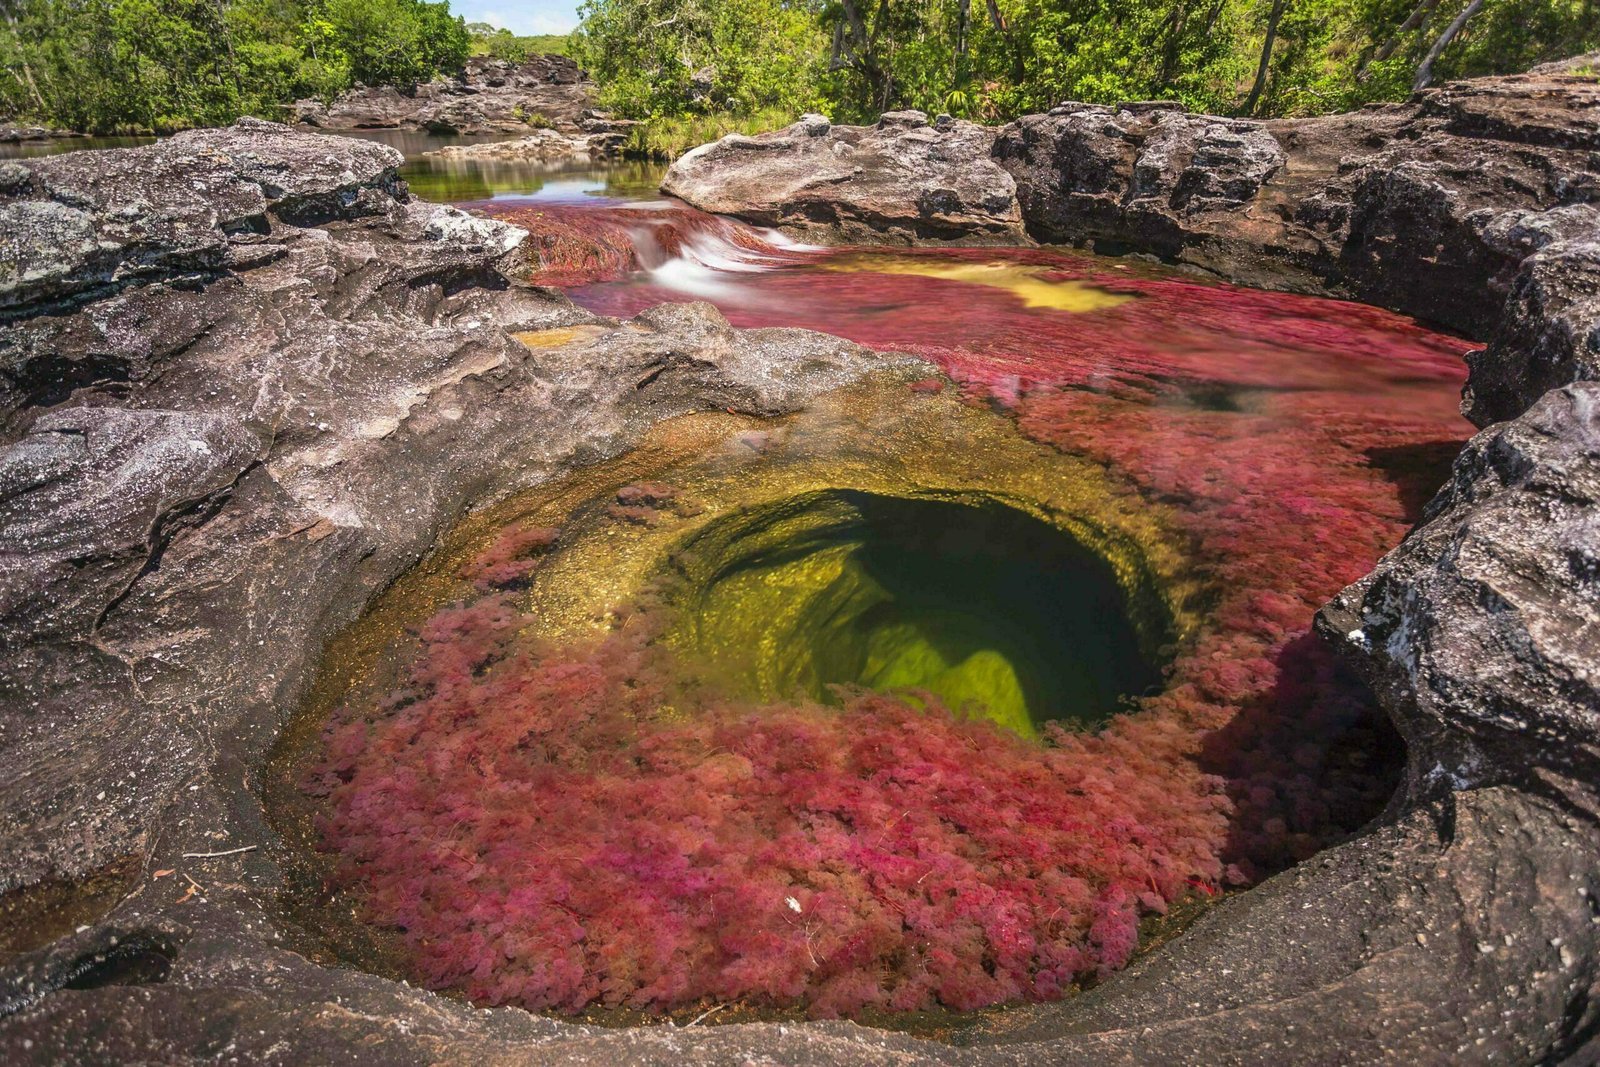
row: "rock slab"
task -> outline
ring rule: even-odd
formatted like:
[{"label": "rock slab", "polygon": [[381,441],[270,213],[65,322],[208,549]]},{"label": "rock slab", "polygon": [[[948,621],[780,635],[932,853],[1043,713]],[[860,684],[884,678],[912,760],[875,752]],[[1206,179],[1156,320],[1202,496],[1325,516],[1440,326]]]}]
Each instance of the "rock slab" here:
[{"label": "rock slab", "polygon": [[1027,243],[1012,177],[990,157],[995,132],[977,124],[942,119],[931,125],[923,112],[886,113],[873,127],[834,126],[820,115],[808,115],[786,129],[753,137],[733,134],[688,153],[672,164],[661,189],[703,210],[736,216],[765,226],[781,226],[814,241],[869,243]]},{"label": "rock slab", "polygon": [[330,130],[405,129],[447,134],[479,135],[527,132],[532,122],[542,119],[559,129],[577,130],[582,114],[593,107],[594,86],[572,60],[558,55],[538,55],[519,63],[480,56],[471,58],[459,75],[437,79],[411,88],[357,86],[325,105],[317,100],[300,100],[292,107],[293,123]]}]

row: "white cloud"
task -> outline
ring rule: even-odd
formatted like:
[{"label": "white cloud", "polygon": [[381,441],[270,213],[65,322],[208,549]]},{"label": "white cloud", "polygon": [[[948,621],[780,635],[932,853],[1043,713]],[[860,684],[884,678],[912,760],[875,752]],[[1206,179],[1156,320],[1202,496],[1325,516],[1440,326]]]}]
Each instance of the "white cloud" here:
[{"label": "white cloud", "polygon": [[565,34],[575,28],[578,22],[576,11],[577,0],[525,0],[519,3],[502,0],[492,9],[472,3],[452,5],[453,13],[463,16],[467,22],[486,22],[520,35]]}]

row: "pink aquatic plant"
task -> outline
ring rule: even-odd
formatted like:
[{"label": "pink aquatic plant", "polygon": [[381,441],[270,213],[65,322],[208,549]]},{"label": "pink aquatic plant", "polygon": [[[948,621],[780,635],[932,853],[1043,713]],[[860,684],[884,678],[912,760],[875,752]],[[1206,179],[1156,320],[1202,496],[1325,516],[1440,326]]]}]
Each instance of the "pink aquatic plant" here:
[{"label": "pink aquatic plant", "polygon": [[321,828],[346,877],[363,885],[373,918],[403,930],[422,980],[487,1002],[576,1011],[592,1003],[666,1009],[707,998],[805,1005],[816,1015],[848,1014],[869,1005],[902,1010],[1053,998],[1085,975],[1121,967],[1135,947],[1138,917],[1221,875],[1212,845],[1225,823],[1218,783],[1179,769],[1125,723],[1093,737],[1054,731],[1048,747],[1029,742],[985,721],[958,718],[933,702],[925,711],[884,695],[858,695],[840,710],[800,704],[754,708],[713,700],[684,718],[656,650],[622,631],[581,650],[543,651],[517,636],[518,616],[501,597],[441,612],[422,629],[423,649],[404,688],[372,716],[346,712],[329,730],[326,760],[304,786],[329,801]]},{"label": "pink aquatic plant", "polygon": [[554,545],[560,532],[555,528],[525,526],[518,524],[501,531],[489,548],[469,562],[462,570],[461,576],[471,581],[481,593],[512,587],[523,581],[540,563],[540,557]]},{"label": "pink aquatic plant", "polygon": [[[542,546],[514,532],[468,569],[482,597],[431,617],[406,680],[380,707],[341,710],[306,789],[327,799],[322,839],[339,857],[339,876],[363,888],[372,920],[402,930],[421,979],[485,1001],[573,1011],[594,1003],[665,1009],[710,999],[805,1005],[817,1015],[1053,998],[1082,978],[1123,965],[1136,946],[1138,920],[1187,894],[1247,883],[1310,855],[1380,808],[1399,746],[1366,693],[1307,632],[1315,609],[1399,540],[1467,426],[1454,412],[1464,344],[1377,309],[1096,266],[1084,258],[1036,249],[1009,254],[1057,279],[1092,283],[1136,299],[1084,315],[1027,307],[1004,289],[905,275],[788,269],[745,279],[764,296],[724,308],[737,325],[815,325],[869,344],[917,351],[939,365],[970,399],[1009,411],[1032,439],[1100,462],[1140,494],[1171,506],[1212,597],[1202,627],[1176,653],[1164,689],[1093,735],[1048,728],[1042,745],[931,705],[922,711],[885,695],[856,694],[842,709],[799,704],[749,708],[687,685],[638,624],[578,648],[542,648],[520,635],[523,619],[495,589],[523,578]],[[629,314],[668,295],[629,283],[581,290],[576,297],[601,312]],[[616,508],[654,510],[672,501],[633,486]],[[698,222],[675,219],[662,241],[683,240]],[[606,216],[600,231],[622,233],[630,220]],[[930,304],[963,307],[961,316],[928,315]],[[973,261],[993,252],[939,253]]]}]

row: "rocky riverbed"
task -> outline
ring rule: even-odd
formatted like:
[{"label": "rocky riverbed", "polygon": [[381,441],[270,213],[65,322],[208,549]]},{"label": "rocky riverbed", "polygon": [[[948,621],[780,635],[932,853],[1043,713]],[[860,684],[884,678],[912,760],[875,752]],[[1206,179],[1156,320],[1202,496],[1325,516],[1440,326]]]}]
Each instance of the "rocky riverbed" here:
[{"label": "rocky riverbed", "polygon": [[[341,966],[280,910],[282,848],[262,814],[260,767],[327,643],[467,510],[625,449],[660,419],[702,409],[778,415],[884,361],[859,345],[800,330],[735,331],[708,305],[668,305],[618,323],[529,285],[523,230],[411,199],[390,148],[250,121],[137,149],[83,153],[0,167],[0,751],[10,772],[0,786],[1,1053],[9,1063],[237,1057],[260,1062],[1002,1062],[1299,1061],[1582,1061],[1594,1056],[1600,928],[1596,924],[1600,516],[1600,147],[1594,79],[1544,69],[1522,77],[1445,86],[1404,107],[1287,124],[1247,124],[1153,108],[1067,106],[996,132],[899,116],[866,131],[811,121],[751,143],[730,139],[681,160],[667,188],[716,209],[856,240],[1068,240],[1160,256],[1247,281],[1351,295],[1433,318],[1488,340],[1473,362],[1466,410],[1482,426],[1412,536],[1323,612],[1319,625],[1369,676],[1408,744],[1407,780],[1378,826],[1217,907],[1180,939],[1071,1001],[1011,1010],[959,1049],[846,1023],[603,1030],[505,1009],[483,1010]],[[528,348],[513,333],[587,325],[581,344]]]},{"label": "rocky riverbed", "polygon": [[461,73],[431,81],[410,88],[356,86],[327,104],[314,100],[299,100],[293,107],[292,123],[330,130],[377,129],[405,129],[473,135],[527,132],[531,122],[542,122],[567,131],[576,130],[585,111],[594,106],[594,85],[576,63],[562,55],[537,55],[519,63],[482,56],[470,58]]}]

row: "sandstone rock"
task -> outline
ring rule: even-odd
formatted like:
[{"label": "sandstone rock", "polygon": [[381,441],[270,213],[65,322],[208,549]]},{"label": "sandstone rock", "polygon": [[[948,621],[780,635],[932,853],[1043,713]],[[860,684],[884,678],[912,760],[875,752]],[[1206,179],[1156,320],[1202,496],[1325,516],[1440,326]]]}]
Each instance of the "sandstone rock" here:
[{"label": "sandstone rock", "polygon": [[575,130],[581,114],[592,107],[594,88],[574,62],[565,56],[539,55],[517,64],[488,57],[472,57],[459,75],[438,79],[409,89],[361,86],[343,93],[327,106],[316,100],[301,100],[293,106],[294,123],[333,130],[372,129],[417,129],[443,133],[478,134],[526,132],[534,117],[541,117],[563,130]]},{"label": "sandstone rock", "polygon": [[397,170],[404,158],[387,146],[345,139],[307,137],[278,124],[248,119],[221,131],[191,131],[136,149],[69,153],[18,164],[28,175],[12,177],[0,202],[0,316],[36,304],[151,279],[221,273],[243,252],[237,236],[264,233],[275,219],[307,221],[369,214],[390,203],[398,188]]},{"label": "sandstone rock", "polygon": [[586,134],[569,134],[550,129],[540,129],[529,135],[515,139],[468,145],[453,145],[423,153],[425,157],[458,162],[537,162],[605,154],[603,142]]},{"label": "sandstone rock", "polygon": [[87,636],[148,562],[185,523],[202,520],[255,457],[260,442],[233,417],[204,413],[94,407],[57,410],[37,419],[28,437],[0,449],[0,615],[7,623],[0,647],[11,649],[45,635]]},{"label": "sandstone rock", "polygon": [[1451,480],[1428,506],[1418,527],[1366,577],[1323,610],[1322,627],[1360,653],[1412,748],[1412,791],[1419,794],[1508,782],[1539,787],[1587,807],[1600,774],[1600,532],[1600,382],[1584,381],[1550,391],[1520,418],[1486,429],[1470,442],[1455,463]]},{"label": "sandstone rock", "polygon": [[1600,165],[1591,154],[1600,90],[1592,80],[1552,73],[1458,83],[1426,92],[1412,105],[1370,109],[1353,115],[1256,123],[1162,110],[1129,110],[1071,104],[1011,124],[998,137],[994,156],[1014,174],[1027,230],[1039,240],[1092,245],[1102,251],[1146,251],[1251,284],[1349,296],[1401,310],[1480,336],[1487,335],[1522,256],[1484,232],[1489,222],[1508,210],[1534,214],[1600,197]]},{"label": "sandstone rock", "polygon": [[1180,110],[1147,107],[1134,112],[1069,102],[1044,115],[1029,116],[999,132],[993,156],[1016,177],[1019,203],[1031,234],[1044,241],[1100,241],[1176,258],[1196,239],[1195,230],[1217,230],[1234,239],[1259,227],[1244,209],[1285,163],[1285,151],[1262,123],[1188,114]]},{"label": "sandstone rock", "polygon": [[1522,264],[1488,348],[1468,354],[1470,378],[1464,394],[1463,412],[1480,426],[1517,416],[1549,389],[1571,382],[1600,380],[1600,209],[1587,205],[1563,212],[1553,211],[1518,221],[1506,231],[1508,239],[1535,249]]},{"label": "sandstone rock", "polygon": [[753,137],[732,135],[683,155],[663,180],[663,190],[707,211],[733,215],[767,226],[781,226],[817,240],[906,243],[911,241],[1025,243],[1012,178],[989,158],[994,132],[969,122],[952,122],[933,128],[921,111],[886,113],[874,127],[833,126],[820,115],[809,115],[784,130]]}]

